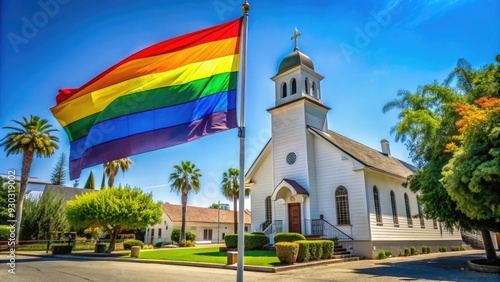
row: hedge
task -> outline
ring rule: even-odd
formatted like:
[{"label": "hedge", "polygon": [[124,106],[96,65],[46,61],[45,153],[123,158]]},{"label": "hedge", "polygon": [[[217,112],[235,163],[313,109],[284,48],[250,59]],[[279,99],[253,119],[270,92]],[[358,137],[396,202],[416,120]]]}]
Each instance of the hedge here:
[{"label": "hedge", "polygon": [[299,244],[292,242],[280,242],[275,245],[277,257],[282,263],[293,264],[296,262],[298,254],[299,248]]},{"label": "hedge", "polygon": [[410,250],[409,248],[404,248],[404,256],[410,256],[411,255]]},{"label": "hedge", "polygon": [[[264,234],[245,234],[244,237],[244,245],[246,249],[254,250],[255,249],[260,249],[265,245],[269,243],[269,238]],[[225,243],[227,248],[235,248],[237,247],[238,239],[238,235],[236,234],[229,234],[225,236]]]},{"label": "hedge", "polygon": [[305,262],[311,260],[317,260],[329,258],[333,256],[334,247],[333,246],[334,242],[327,240],[314,240],[310,241],[304,240],[295,241],[299,246],[297,261],[301,262]]},{"label": "hedge", "polygon": [[384,250],[379,250],[378,253],[378,258],[380,259],[384,259],[386,258],[386,254]]},{"label": "hedge", "polygon": [[237,247],[238,235],[236,234],[228,234],[227,236],[226,234],[224,238],[227,249],[228,248],[235,248]]},{"label": "hedge", "polygon": [[142,250],[144,243],[142,241],[138,240],[127,240],[123,242],[124,249],[126,250],[130,250],[132,246],[140,246]]},{"label": "hedge", "polygon": [[270,242],[269,237],[264,234],[245,234],[244,237],[244,242],[245,248],[252,250],[258,249],[262,249],[262,247]]},{"label": "hedge", "polygon": [[416,253],[416,248],[413,246],[411,246],[410,249],[410,253],[411,255],[415,255]]},{"label": "hedge", "polygon": [[392,251],[390,250],[385,250],[384,253],[385,251],[385,256],[388,257],[392,257]]},{"label": "hedge", "polygon": [[323,247],[323,254],[321,258],[322,259],[328,259],[332,257],[333,257],[335,243],[334,241],[326,240],[321,241],[323,242],[322,249]]},{"label": "hedge", "polygon": [[306,240],[306,239],[303,235],[299,233],[287,232],[281,232],[274,235],[274,242],[275,244],[281,242],[293,242],[301,240]]},{"label": "hedge", "polygon": [[196,244],[195,241],[189,240],[184,240],[179,243],[179,247],[195,247]]},{"label": "hedge", "polygon": [[447,247],[439,247],[438,250],[438,252],[447,252]]}]

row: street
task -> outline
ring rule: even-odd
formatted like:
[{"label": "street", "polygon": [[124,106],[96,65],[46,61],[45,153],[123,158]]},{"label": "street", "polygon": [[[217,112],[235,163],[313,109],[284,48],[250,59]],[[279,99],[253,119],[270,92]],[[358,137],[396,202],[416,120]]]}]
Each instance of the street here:
[{"label": "street", "polygon": [[[466,269],[467,260],[482,257],[483,251],[468,251],[459,253],[435,254],[411,257],[393,258],[382,260],[365,260],[301,268],[275,273],[268,273],[245,271],[245,281],[377,281],[385,282],[406,280],[419,281],[500,281],[500,275],[474,272]],[[44,257],[16,256],[16,275],[8,273],[7,261],[2,253],[0,273],[0,281],[107,281],[180,281],[184,282],[199,281],[236,281],[236,271],[227,269],[218,269],[150,263],[141,263],[117,261],[111,258],[107,260],[101,260],[84,257],[69,256],[64,258],[48,256]]]}]

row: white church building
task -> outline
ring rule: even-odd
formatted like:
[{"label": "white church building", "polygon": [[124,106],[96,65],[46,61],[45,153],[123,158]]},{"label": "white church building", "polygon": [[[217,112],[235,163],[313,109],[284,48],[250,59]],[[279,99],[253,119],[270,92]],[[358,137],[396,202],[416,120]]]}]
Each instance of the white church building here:
[{"label": "white church building", "polygon": [[400,250],[414,246],[420,250],[422,246],[430,246],[434,253],[441,246],[449,247],[462,244],[460,232],[450,233],[441,227],[441,223],[419,217],[418,195],[401,185],[416,168],[390,155],[389,141],[381,140],[381,152],[327,129],[327,115],[330,108],[323,104],[321,97],[327,93],[320,87],[323,76],[315,71],[312,60],[296,49],[280,62],[278,72],[272,79],[275,83],[275,106],[267,110],[271,114],[272,136],[246,174],[246,186],[251,187],[251,205],[252,217],[251,230],[264,232],[271,237],[277,232],[297,232],[313,237],[331,238],[337,235],[340,243],[359,257],[375,258],[379,249],[390,250],[397,256]]}]

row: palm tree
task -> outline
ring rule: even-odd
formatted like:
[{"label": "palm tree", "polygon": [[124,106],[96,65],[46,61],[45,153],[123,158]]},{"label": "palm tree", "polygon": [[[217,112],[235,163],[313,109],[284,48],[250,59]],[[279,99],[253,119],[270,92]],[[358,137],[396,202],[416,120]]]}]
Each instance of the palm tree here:
[{"label": "palm tree", "polygon": [[[46,119],[41,119],[40,117],[31,115],[29,119],[23,116],[23,121],[11,120],[21,127],[17,127],[7,126],[2,128],[12,130],[1,141],[0,146],[3,146],[8,155],[23,153],[22,159],[21,180],[17,206],[16,207],[16,230],[19,231],[22,218],[22,211],[24,199],[28,182],[29,175],[34,156],[39,157],[49,157],[54,154],[56,148],[58,149],[59,138],[50,134],[58,129],[53,129]],[[16,232],[16,245],[19,239],[19,232]]]},{"label": "palm tree", "polygon": [[[239,197],[239,184],[238,177],[239,179],[240,170],[235,168],[229,168],[228,171],[223,173],[222,188],[222,192],[225,197],[230,200],[233,200],[234,212],[234,233],[237,234],[237,204]],[[245,189],[245,194],[247,197],[250,193],[250,189]]]},{"label": "palm tree", "polygon": [[104,163],[103,166],[105,169],[105,173],[108,177],[108,187],[112,187],[114,183],[114,179],[118,172],[118,170],[120,170],[124,173],[128,170],[133,163],[131,159],[127,158],[122,158],[108,162]]},{"label": "palm tree", "polygon": [[175,172],[170,174],[169,182],[172,182],[171,187],[171,192],[181,193],[182,211],[182,221],[180,238],[179,243],[185,239],[186,208],[187,204],[188,195],[192,190],[197,194],[200,188],[200,183],[199,179],[202,175],[199,169],[195,167],[195,164],[192,164],[188,161],[182,161],[180,165],[174,165]]}]

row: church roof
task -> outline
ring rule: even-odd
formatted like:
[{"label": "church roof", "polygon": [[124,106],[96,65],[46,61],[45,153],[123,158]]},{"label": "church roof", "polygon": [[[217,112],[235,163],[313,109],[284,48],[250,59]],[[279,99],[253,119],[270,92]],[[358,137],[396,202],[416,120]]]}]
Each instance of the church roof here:
[{"label": "church roof", "polygon": [[[220,210],[220,217],[217,209],[204,208],[202,207],[186,206],[186,222],[194,222],[217,223],[217,222],[224,223],[234,223],[234,211],[226,210]],[[173,222],[182,222],[182,205],[175,205],[164,203],[166,204],[162,204],[162,209]],[[245,211],[245,224],[251,224],[251,215],[249,211]]]},{"label": "church roof", "polygon": [[314,70],[314,66],[312,60],[306,55],[296,50],[291,53],[284,58],[281,62],[279,66],[278,74],[284,73],[285,72],[298,66],[302,65],[306,66],[312,70]]},{"label": "church roof", "polygon": [[399,177],[405,178],[414,173],[416,168],[412,165],[390,156],[384,154],[378,151],[330,130],[326,132],[309,126],[310,130],[331,143],[364,165],[373,169],[379,171]]}]

